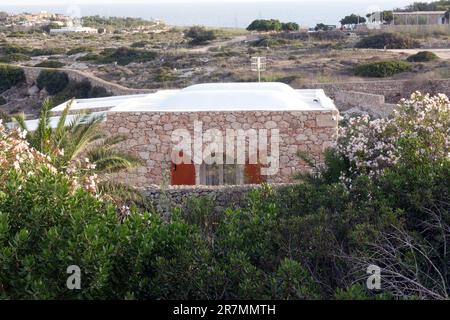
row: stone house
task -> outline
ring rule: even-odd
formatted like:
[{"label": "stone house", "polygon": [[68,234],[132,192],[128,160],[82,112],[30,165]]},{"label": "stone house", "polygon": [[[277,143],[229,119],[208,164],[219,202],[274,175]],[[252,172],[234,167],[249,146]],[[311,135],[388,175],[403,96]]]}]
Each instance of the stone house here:
[{"label": "stone house", "polygon": [[[139,187],[165,184],[174,185],[225,185],[257,184],[262,182],[277,183],[287,183],[292,181],[294,173],[310,169],[297,155],[300,150],[319,163],[323,161],[323,151],[336,140],[339,114],[334,104],[321,89],[315,90],[306,89],[296,90],[285,84],[279,83],[213,83],[195,85],[179,90],[159,90],[154,93],[91,99],[80,99],[75,101],[71,108],[71,113],[83,110],[105,114],[104,130],[109,134],[121,134],[129,137],[119,148],[142,159],[143,166],[118,174],[117,180]],[[63,111],[67,102],[51,110],[56,113]]]}]

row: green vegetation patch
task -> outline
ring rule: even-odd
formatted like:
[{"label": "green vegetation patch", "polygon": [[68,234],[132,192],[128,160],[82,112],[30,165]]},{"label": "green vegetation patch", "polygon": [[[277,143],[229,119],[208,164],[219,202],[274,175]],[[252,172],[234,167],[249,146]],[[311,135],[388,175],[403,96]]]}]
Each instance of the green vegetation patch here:
[{"label": "green vegetation patch", "polygon": [[368,36],[360,40],[356,45],[357,48],[362,48],[385,49],[383,48],[390,49],[405,49],[416,48],[420,46],[419,42],[409,37],[397,34],[389,33],[379,33],[381,34],[376,34]]},{"label": "green vegetation patch", "polygon": [[412,55],[407,58],[407,61],[412,62],[426,62],[433,61],[439,59],[439,58],[435,53],[428,51],[421,51],[416,54]]},{"label": "green vegetation patch", "polygon": [[207,30],[203,27],[199,26],[194,26],[185,31],[185,36],[190,39],[190,44],[195,45],[205,44],[206,43],[215,39],[216,39],[216,35],[214,31],[212,30]]},{"label": "green vegetation patch", "polygon": [[45,61],[44,61],[35,65],[35,67],[53,68],[61,68],[65,66],[65,64],[59,61],[49,60]]},{"label": "green vegetation patch", "polygon": [[127,47],[121,47],[117,49],[110,48],[103,50],[98,57],[96,61],[98,63],[105,64],[117,62],[120,65],[127,65],[133,62],[139,63],[151,61],[157,57],[157,53],[152,51],[147,51],[129,48]]},{"label": "green vegetation patch", "polygon": [[0,62],[3,63],[10,63],[24,61],[28,61],[32,59],[28,56],[20,53],[11,53],[9,54],[8,54],[0,56]]},{"label": "green vegetation patch", "polygon": [[84,46],[79,46],[81,47],[76,47],[71,49],[66,53],[68,56],[77,54],[82,53],[89,53],[93,51],[93,48]]},{"label": "green vegetation patch", "polygon": [[105,89],[101,87],[93,86],[87,78],[82,81],[70,81],[68,85],[54,96],[53,99],[54,104],[59,104],[74,98],[80,99],[95,98],[111,96],[111,94]]},{"label": "green vegetation patch", "polygon": [[403,61],[381,61],[365,64],[359,65],[355,67],[354,71],[356,75],[366,77],[388,77],[393,75],[399,73],[406,71],[411,70],[411,64],[407,62]]},{"label": "green vegetation patch", "polygon": [[22,68],[3,64],[0,64],[0,92],[6,91],[12,87],[24,82],[25,82],[26,78],[25,79],[25,74]]},{"label": "green vegetation patch", "polygon": [[45,88],[50,95],[54,95],[62,91],[69,83],[69,78],[67,73],[53,70],[44,70],[40,72],[40,73],[37,79],[37,86],[41,89]]}]

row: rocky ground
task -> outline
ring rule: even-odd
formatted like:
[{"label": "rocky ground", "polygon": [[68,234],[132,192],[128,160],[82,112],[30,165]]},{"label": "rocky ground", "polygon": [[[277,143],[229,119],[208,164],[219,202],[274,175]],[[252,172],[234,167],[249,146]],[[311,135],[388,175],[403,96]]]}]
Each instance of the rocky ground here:
[{"label": "rocky ground", "polygon": [[[64,63],[66,68],[79,70],[99,77],[110,82],[133,88],[181,88],[192,84],[205,82],[252,81],[257,80],[257,73],[250,70],[250,57],[255,56],[267,56],[267,70],[262,73],[263,81],[281,81],[297,87],[307,84],[374,80],[353,76],[353,67],[361,63],[393,59],[404,59],[414,52],[405,50],[364,50],[351,48],[358,38],[353,35],[347,35],[341,39],[322,40],[282,39],[281,43],[255,47],[254,42],[260,38],[270,36],[249,33],[244,30],[219,30],[217,39],[207,45],[192,47],[184,37],[181,29],[173,28],[165,32],[156,34],[125,34],[53,36],[38,34],[17,38],[10,38],[0,34],[0,42],[31,48],[62,48],[68,49],[85,48],[76,54],[61,54],[33,57],[29,60],[17,63],[29,66],[48,60],[55,60]],[[140,49],[157,52],[157,58],[149,62],[118,65],[113,63],[101,64],[90,61],[79,61],[89,54],[98,54],[106,48],[132,47],[139,42],[146,43]],[[9,102],[0,108],[10,114],[19,111],[32,114],[45,96],[45,92],[37,92],[37,88],[12,88],[1,95]],[[405,72],[392,77],[392,79],[433,79],[450,77],[450,49],[438,50],[441,59],[435,62],[416,64],[411,72]],[[435,47],[442,47],[449,39],[436,37],[432,42]],[[430,39],[423,40],[423,45],[430,45]]]}]

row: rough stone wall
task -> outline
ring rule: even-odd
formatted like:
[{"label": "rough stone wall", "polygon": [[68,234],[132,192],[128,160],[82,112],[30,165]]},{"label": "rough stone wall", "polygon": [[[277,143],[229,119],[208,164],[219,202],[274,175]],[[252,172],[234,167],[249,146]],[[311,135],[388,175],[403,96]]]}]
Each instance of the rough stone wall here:
[{"label": "rough stone wall", "polygon": [[319,163],[323,161],[323,151],[335,141],[337,134],[338,111],[259,112],[252,111],[250,112],[141,112],[110,112],[104,125],[106,133],[113,134],[124,134],[129,138],[119,146],[122,150],[139,157],[145,162],[144,166],[120,173],[115,178],[122,182],[131,184],[138,187],[144,187],[154,184],[161,185],[170,181],[171,152],[173,145],[171,139],[172,132],[176,129],[188,129],[193,138],[194,121],[201,121],[203,125],[203,131],[210,129],[220,129],[224,136],[226,129],[279,129],[280,141],[279,150],[280,154],[279,163],[280,170],[277,174],[268,178],[268,182],[282,183],[291,182],[294,172],[310,169],[297,155],[297,151],[303,151]]},{"label": "rough stone wall", "polygon": [[394,109],[395,105],[391,104],[385,103],[385,97],[381,95],[359,92],[351,91],[337,90],[334,97],[334,101],[339,111],[350,111],[355,108],[368,113],[368,114],[378,118],[378,117],[383,118],[387,117],[391,114]]},{"label": "rough stone wall", "polygon": [[27,83],[31,86],[31,85],[35,84],[40,72],[43,70],[55,70],[65,72],[68,76],[70,80],[77,81],[79,82],[87,79],[91,82],[92,86],[100,87],[103,88],[113,95],[124,95],[144,93],[150,93],[155,92],[155,90],[147,89],[134,89],[115,84],[77,70],[65,69],[54,69],[35,67],[30,67],[20,66],[24,71]]},{"label": "rough stone wall", "polygon": [[416,79],[412,80],[385,80],[373,81],[355,82],[333,83],[323,83],[304,85],[303,88],[308,88],[323,89],[327,95],[334,99],[338,91],[349,91],[367,93],[379,95],[383,95],[387,103],[397,103],[402,98],[407,98],[416,90],[432,94],[443,93],[450,96],[450,79],[426,80],[428,79]]},{"label": "rough stone wall", "polygon": [[[168,186],[164,188],[155,185],[147,187],[143,190],[143,194],[152,202],[156,211],[164,216],[170,214],[175,208],[184,209],[188,209],[190,201],[194,198],[206,198],[211,200],[213,205],[213,211],[220,212],[228,208],[243,208],[248,206],[248,194],[252,191],[261,188],[261,185],[217,186]],[[291,184],[273,184],[269,187],[277,189],[291,186]]]}]

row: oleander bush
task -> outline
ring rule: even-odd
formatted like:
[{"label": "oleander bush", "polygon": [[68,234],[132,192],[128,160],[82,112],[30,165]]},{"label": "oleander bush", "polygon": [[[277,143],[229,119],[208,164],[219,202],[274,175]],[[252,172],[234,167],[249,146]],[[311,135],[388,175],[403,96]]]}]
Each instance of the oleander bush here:
[{"label": "oleander bush", "polygon": [[433,61],[439,59],[439,58],[435,53],[428,51],[421,51],[417,53],[408,57],[407,60],[407,61],[412,62],[428,62]]},{"label": "oleander bush", "polygon": [[354,70],[355,75],[366,77],[389,77],[398,73],[399,73],[411,70],[412,66],[408,62],[402,61],[377,61],[379,62],[374,62],[366,64],[362,64],[355,67]]}]

